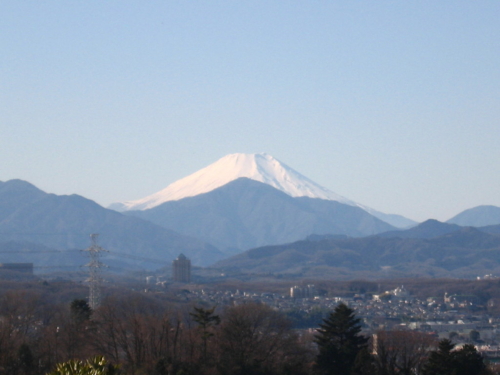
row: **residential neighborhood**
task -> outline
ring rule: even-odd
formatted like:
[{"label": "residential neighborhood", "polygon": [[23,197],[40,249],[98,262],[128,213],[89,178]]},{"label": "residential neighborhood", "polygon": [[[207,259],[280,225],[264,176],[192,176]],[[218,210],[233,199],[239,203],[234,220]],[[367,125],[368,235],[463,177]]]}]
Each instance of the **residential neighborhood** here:
[{"label": "residential neighborhood", "polygon": [[[297,327],[313,331],[325,316],[342,302],[354,309],[358,317],[362,319],[364,335],[372,335],[381,330],[404,330],[424,332],[438,339],[450,339],[459,346],[467,343],[474,344],[479,351],[489,358],[500,358],[500,316],[488,313],[486,306],[482,305],[477,297],[444,294],[440,297],[430,297],[423,299],[412,296],[403,285],[380,294],[355,294],[351,297],[337,296],[325,296],[316,291],[313,284],[302,287],[292,286],[289,294],[261,293],[238,290],[232,290],[183,289],[177,292],[177,296],[194,304],[222,307],[239,305],[251,302],[262,303],[288,315],[293,321],[295,317],[302,317],[304,321],[309,317],[314,317],[306,322],[296,321]],[[310,327],[307,327],[307,322],[311,322]],[[156,292],[152,288],[149,292]]]}]

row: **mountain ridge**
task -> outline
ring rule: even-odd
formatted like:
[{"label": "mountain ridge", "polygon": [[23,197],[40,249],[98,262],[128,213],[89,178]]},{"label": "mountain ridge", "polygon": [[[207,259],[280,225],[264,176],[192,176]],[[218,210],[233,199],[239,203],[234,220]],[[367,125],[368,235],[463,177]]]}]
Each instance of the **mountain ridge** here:
[{"label": "mountain ridge", "polygon": [[394,229],[394,227],[371,215],[360,208],[333,201],[306,197],[292,197],[266,184],[246,178],[240,178],[209,192],[175,201],[169,201],[151,209],[139,211],[127,211],[125,214],[139,217],[186,235],[197,237],[216,246],[229,254],[242,251],[252,247],[289,242],[303,238],[311,234],[346,234],[352,236],[363,236]]},{"label": "mountain ridge", "polygon": [[377,236],[387,238],[431,238],[455,232],[463,227],[455,224],[444,223],[434,219],[429,219],[411,228],[404,230],[399,230],[386,232],[377,234]]},{"label": "mountain ridge", "polygon": [[[266,153],[254,154],[245,154],[237,153],[227,155],[206,167],[169,185],[165,189],[144,198],[133,201],[127,201],[122,203],[124,210],[141,210],[153,208],[168,201],[178,200],[209,192],[239,178],[247,178],[267,184],[293,197],[306,196],[338,201],[344,203],[355,205],[356,203],[329,190],[315,183],[295,170]],[[119,210],[119,202],[109,207]]]},{"label": "mountain ridge", "polygon": [[[35,243],[58,250],[87,248],[90,243],[88,235],[92,233],[100,233],[100,246],[118,255],[121,254],[156,259],[164,259],[166,264],[173,259],[182,252],[191,258],[194,264],[205,265],[223,256],[218,249],[197,239],[186,236],[137,218],[126,216],[115,211],[104,208],[93,201],[78,195],[62,195],[48,194],[28,183],[20,184],[18,180],[0,183],[0,242],[5,243],[11,241]],[[150,268],[155,263],[149,263],[146,267]]]},{"label": "mountain ridge", "polygon": [[465,227],[454,232],[431,238],[410,238],[370,236],[361,238],[314,238],[281,245],[258,247],[218,262],[213,266],[230,275],[234,273],[267,274],[279,274],[297,277],[337,278],[342,279],[365,278],[372,279],[394,277],[462,277],[473,278],[487,274],[500,274],[500,236],[483,232],[475,228]]},{"label": "mountain ridge", "polygon": [[113,203],[108,207],[120,212],[152,209],[167,202],[180,200],[212,191],[240,178],[246,178],[266,184],[292,197],[302,197],[317,198],[334,201],[360,208],[374,216],[394,226],[403,228],[416,224],[414,221],[397,214],[386,214],[348,199],[321,186],[292,168],[266,153],[254,154],[244,154],[239,153],[227,155],[206,167],[194,173],[172,183],[162,190],[138,200]]},{"label": "mountain ridge", "polygon": [[460,225],[463,226],[468,226],[481,227],[500,224],[500,208],[492,205],[481,205],[465,210],[446,221],[447,223]]}]

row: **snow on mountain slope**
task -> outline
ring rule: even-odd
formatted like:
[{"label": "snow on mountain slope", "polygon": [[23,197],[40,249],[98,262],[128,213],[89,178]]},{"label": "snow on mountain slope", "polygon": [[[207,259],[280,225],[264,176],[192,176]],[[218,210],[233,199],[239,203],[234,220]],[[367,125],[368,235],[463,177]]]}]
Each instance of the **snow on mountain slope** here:
[{"label": "snow on mountain slope", "polygon": [[234,180],[244,177],[267,184],[293,197],[307,197],[338,201],[338,202],[359,207],[384,221],[398,227],[408,226],[415,222],[397,215],[388,215],[359,204],[335,193],[319,185],[273,157],[265,153],[257,154],[247,154],[237,153],[225,156],[214,163],[186,177],[171,184],[159,192],[138,200],[112,204],[109,208],[119,211],[138,210],[150,209],[168,201],[177,200],[209,192]]},{"label": "snow on mountain slope", "polygon": [[171,184],[164,189],[152,195],[138,200],[115,203],[109,207],[119,211],[148,209],[169,201],[194,196],[211,191],[239,178],[244,177],[267,184],[293,197],[304,196],[332,200],[351,205],[357,204],[315,183],[306,177],[266,153],[258,154],[243,154],[239,153],[225,156],[216,162],[186,177]]}]

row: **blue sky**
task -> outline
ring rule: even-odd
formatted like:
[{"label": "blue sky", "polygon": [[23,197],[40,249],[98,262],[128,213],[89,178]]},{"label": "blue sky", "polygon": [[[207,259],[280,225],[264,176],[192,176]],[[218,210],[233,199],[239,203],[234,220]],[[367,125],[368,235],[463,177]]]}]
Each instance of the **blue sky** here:
[{"label": "blue sky", "polygon": [[79,194],[103,204],[144,197],[232,152],[267,152],[330,190],[383,212],[398,213],[418,221],[430,218],[445,220],[468,208],[483,204],[500,205],[500,3],[496,1],[211,1],[19,1],[0,2],[0,181],[21,177],[46,191],[58,194]]}]

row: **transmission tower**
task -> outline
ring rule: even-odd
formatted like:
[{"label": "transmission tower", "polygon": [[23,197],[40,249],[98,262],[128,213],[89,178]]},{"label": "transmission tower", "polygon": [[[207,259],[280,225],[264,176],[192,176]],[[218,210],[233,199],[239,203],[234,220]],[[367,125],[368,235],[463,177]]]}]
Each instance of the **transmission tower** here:
[{"label": "transmission tower", "polygon": [[98,246],[97,242],[99,234],[90,234],[91,246],[83,251],[88,252],[91,259],[90,263],[89,263],[84,266],[89,268],[89,278],[85,281],[89,283],[89,305],[93,311],[95,309],[100,305],[101,299],[101,283],[102,285],[101,269],[106,266],[100,261],[100,257],[102,253],[108,251]]}]

